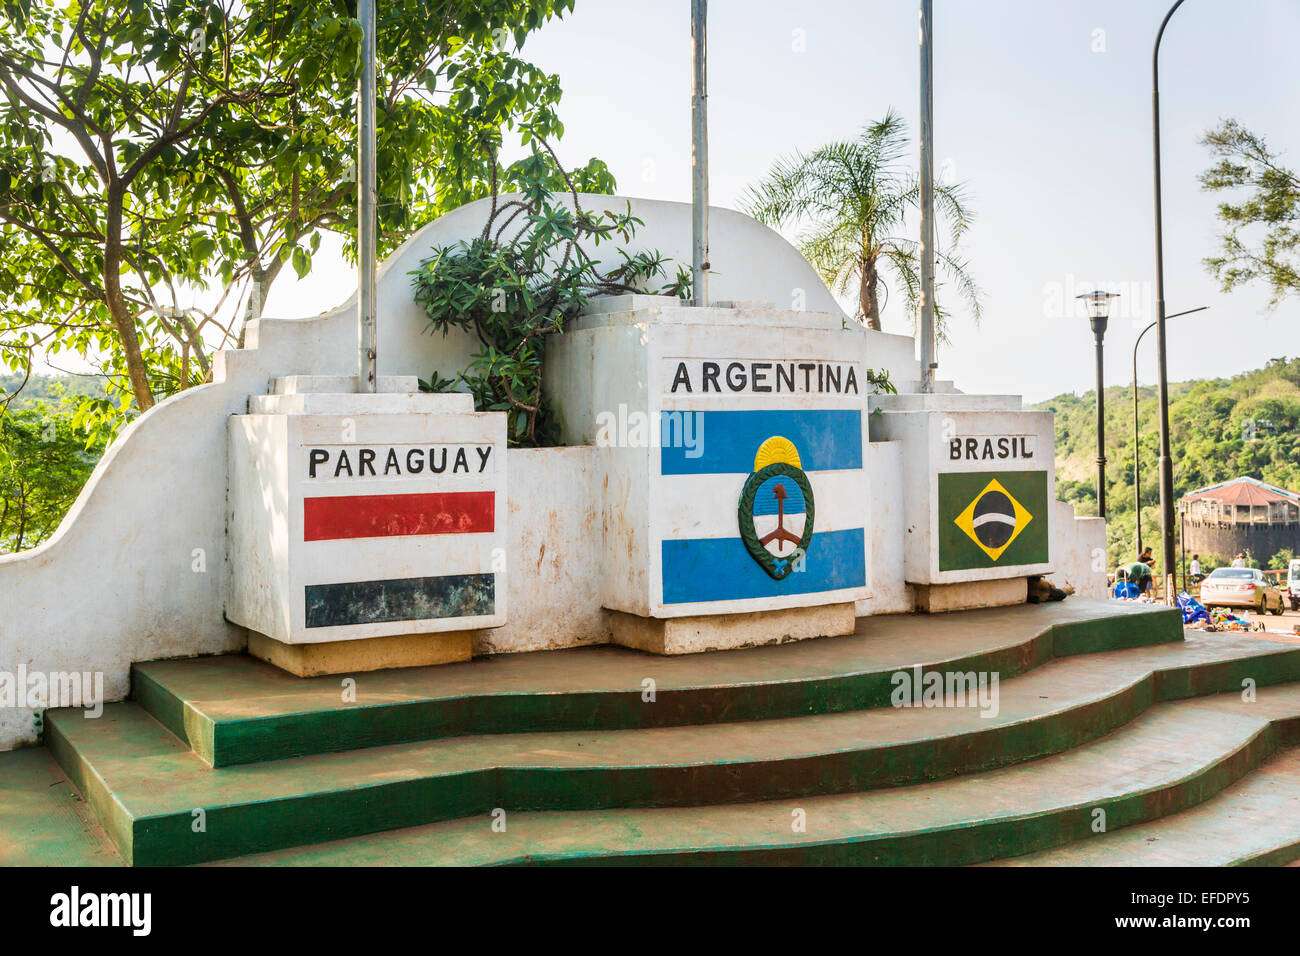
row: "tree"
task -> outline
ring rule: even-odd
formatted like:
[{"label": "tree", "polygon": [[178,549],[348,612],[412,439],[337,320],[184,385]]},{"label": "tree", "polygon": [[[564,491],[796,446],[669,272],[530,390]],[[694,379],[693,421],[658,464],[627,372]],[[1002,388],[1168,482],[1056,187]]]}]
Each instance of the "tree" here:
[{"label": "tree", "polygon": [[[5,0],[0,33],[0,278],[0,359],[12,369],[29,369],[33,351],[74,352],[101,365],[114,392],[139,409],[209,376],[211,351],[239,342],[245,318],[259,314],[268,290],[287,263],[304,275],[324,231],[354,232],[356,196],[353,123],[360,31],[352,6],[332,0],[225,0],[204,3],[91,0]],[[524,126],[524,136],[558,134],[558,80],[506,51],[552,16],[572,9],[573,0],[394,0],[381,6],[379,25],[379,208],[381,253],[395,246],[417,225],[490,189],[503,127]],[[215,279],[214,305],[186,309],[182,290],[204,289]]]},{"label": "tree", "polygon": [[1219,204],[1216,214],[1227,230],[1221,235],[1222,254],[1204,259],[1207,269],[1219,280],[1224,291],[1261,279],[1271,289],[1270,307],[1275,307],[1288,296],[1300,293],[1300,177],[1282,164],[1263,139],[1245,128],[1232,118],[1205,134],[1201,141],[1219,161],[1199,176],[1203,189],[1232,196]]},{"label": "tree", "polygon": [[[909,311],[915,319],[920,306],[919,242],[901,235],[910,211],[919,208],[919,177],[903,169],[900,162],[907,147],[905,123],[892,109],[881,120],[864,128],[855,140],[832,142],[808,154],[796,153],[775,163],[765,179],[747,192],[742,208],[756,219],[774,227],[793,226],[800,228],[798,247],[835,294],[844,294],[857,283],[857,317],[872,329],[880,330],[880,286],[888,293],[887,272],[901,285]],[[981,310],[979,290],[965,263],[954,251],[973,218],[960,185],[935,183],[935,210],[950,222],[949,250],[936,247],[936,265],[954,284],[978,322]],[[936,280],[935,310],[936,328],[941,339],[946,341],[948,310],[942,308]]]},{"label": "tree", "polygon": [[0,412],[0,553],[34,547],[53,533],[76,498],[103,450],[102,443],[87,444],[81,428],[74,423],[74,404],[65,398],[58,403],[38,402],[32,407],[8,413]]}]

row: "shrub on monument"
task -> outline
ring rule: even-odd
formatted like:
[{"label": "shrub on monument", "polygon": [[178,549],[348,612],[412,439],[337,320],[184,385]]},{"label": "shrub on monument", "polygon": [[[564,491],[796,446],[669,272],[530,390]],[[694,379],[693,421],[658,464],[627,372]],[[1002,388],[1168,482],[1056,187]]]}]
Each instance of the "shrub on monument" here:
[{"label": "shrub on monument", "polygon": [[[478,410],[507,412],[510,439],[513,445],[552,445],[559,439],[543,390],[543,359],[548,337],[561,333],[592,296],[642,292],[688,297],[690,293],[690,272],[679,265],[674,276],[667,275],[670,261],[654,250],[628,251],[641,222],[630,210],[597,212],[584,208],[579,194],[593,175],[608,177],[602,163],[572,174],[564,171],[544,141],[529,158],[513,165],[493,186],[489,215],[478,237],[438,249],[414,271],[415,298],[429,314],[429,331],[467,330],[475,335],[481,346],[470,365],[453,380],[434,377],[425,387],[442,392],[463,384],[473,393]],[[597,247],[606,242],[618,242],[616,264],[606,267],[596,256]],[[556,198],[560,180],[567,195]]]}]

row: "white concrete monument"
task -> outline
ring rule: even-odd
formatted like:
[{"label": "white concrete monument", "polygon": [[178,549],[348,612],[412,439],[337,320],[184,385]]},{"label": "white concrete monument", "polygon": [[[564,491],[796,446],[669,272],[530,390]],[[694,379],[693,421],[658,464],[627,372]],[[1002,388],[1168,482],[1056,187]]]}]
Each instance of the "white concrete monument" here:
[{"label": "white concrete monument", "polygon": [[845,332],[840,315],[783,311],[767,305],[695,309],[663,297],[625,296],[600,303],[550,346],[547,376],[558,384],[565,442],[596,445],[602,465],[603,605],[613,613],[613,640],[659,653],[677,653],[853,632],[856,602],[868,597],[866,396],[870,391],[863,335]]},{"label": "white concrete monument", "polygon": [[1026,600],[1028,578],[1054,571],[1050,545],[1054,490],[1054,444],[1051,412],[1022,411],[1018,397],[934,393],[879,396],[872,398],[872,434],[877,440],[901,442],[903,479],[906,489],[904,563],[905,579],[914,587],[918,610],[931,611],[1021,603]]},{"label": "white concrete monument", "polygon": [[[212,382],[162,401],[125,429],[104,456],[55,536],[36,549],[0,557],[0,661],[22,662],[31,671],[102,671],[107,700],[127,695],[132,661],[249,650],[297,673],[320,673],[617,641],[667,654],[842,633],[857,616],[1023,601],[1027,577],[1047,571],[1085,595],[1105,592],[1104,521],[1077,518],[1053,497],[1051,416],[1022,411],[1018,398],[963,396],[945,382],[939,395],[916,396],[919,371],[912,339],[865,329],[846,316],[808,263],[777,233],[732,210],[710,209],[711,306],[697,309],[649,295],[597,300],[548,348],[546,396],[563,421],[564,447],[506,449],[503,416],[474,414],[467,395],[415,395],[415,377],[455,378],[480,346],[468,331],[433,337],[409,275],[436,249],[479,235],[491,204],[487,198],[453,211],[420,230],[382,264],[378,282],[379,394],[356,395],[356,298],[314,319],[258,319],[245,330],[245,347],[215,355]],[[690,205],[583,194],[585,210],[628,210],[643,222],[634,243],[678,263],[691,262]],[[36,740],[40,718],[33,708],[0,709],[0,748]],[[863,376],[866,368],[886,371],[904,395],[872,397]],[[589,251],[608,266],[621,260],[612,243]]]},{"label": "white concrete monument", "polygon": [[358,394],[353,379],[292,377],[273,381],[272,394],[249,397],[249,414],[230,417],[227,619],[249,629],[249,651],[299,675],[468,659],[472,652],[471,631],[505,623],[506,458],[505,415],[475,412],[468,394],[420,394],[415,378],[379,380],[379,393]]}]

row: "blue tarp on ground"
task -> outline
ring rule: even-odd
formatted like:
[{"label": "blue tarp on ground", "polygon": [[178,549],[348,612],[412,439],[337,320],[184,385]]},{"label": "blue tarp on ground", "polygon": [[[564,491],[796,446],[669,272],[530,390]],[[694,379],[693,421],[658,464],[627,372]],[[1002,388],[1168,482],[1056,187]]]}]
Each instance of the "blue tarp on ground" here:
[{"label": "blue tarp on ground", "polygon": [[1183,612],[1184,625],[1200,621],[1209,622],[1210,618],[1207,609],[1184,591],[1177,598],[1178,604]]}]

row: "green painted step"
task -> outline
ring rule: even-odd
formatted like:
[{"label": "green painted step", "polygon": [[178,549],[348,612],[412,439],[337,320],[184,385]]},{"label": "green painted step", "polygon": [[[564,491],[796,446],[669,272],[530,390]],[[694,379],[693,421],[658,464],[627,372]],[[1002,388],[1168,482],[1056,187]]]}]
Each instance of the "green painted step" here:
[{"label": "green painted step", "polygon": [[1279,753],[1247,777],[1199,806],[1144,824],[1092,836],[1064,847],[998,861],[997,866],[1198,866],[1283,865],[1300,861],[1300,747]]},{"label": "green painted step", "polygon": [[[505,832],[496,832],[488,815],[258,855],[238,860],[238,865],[490,865],[513,864],[772,865],[956,865],[978,863],[1090,838],[1100,809],[1111,833],[1198,805],[1244,777],[1279,750],[1300,744],[1300,684],[1262,690],[1254,703],[1243,703],[1239,693],[1157,705],[1120,731],[1065,753],[986,773],[872,792],[704,807],[556,813],[507,812]],[[801,814],[807,829],[797,833],[791,823]]]},{"label": "green painted step", "polygon": [[[47,718],[49,745],[99,813],[123,854],[137,863],[195,862],[487,812],[491,808],[577,810],[616,807],[682,806],[864,790],[982,770],[1061,751],[1110,732],[1145,711],[1154,700],[1239,687],[1244,676],[1261,685],[1300,678],[1300,649],[1241,636],[1209,635],[1175,644],[1059,659],[999,685],[999,714],[989,718],[973,707],[884,708],[762,721],[615,731],[533,733],[448,738],[213,770],[134,704],[111,705],[99,720],[85,720],[78,711],[55,711]],[[206,832],[197,840],[191,830],[196,808],[206,814]]]},{"label": "green painted step", "polygon": [[108,837],[75,788],[47,750],[39,747],[0,753],[0,866],[121,866],[122,861]]},{"label": "green painted step", "polygon": [[[999,672],[1005,678],[1025,672],[1055,657],[1182,641],[1181,617],[1176,610],[1073,598],[1061,603],[967,612],[933,617],[905,615],[861,619],[855,635],[773,647],[665,658],[611,646],[499,656],[457,665],[356,674],[355,702],[345,702],[341,677],[301,679],[242,655],[138,664],[133,667],[132,697],[206,761],[216,767],[462,735],[708,724],[856,710],[888,704],[893,673],[920,663],[928,669]],[[642,698],[646,678],[656,683],[653,706]]]}]

